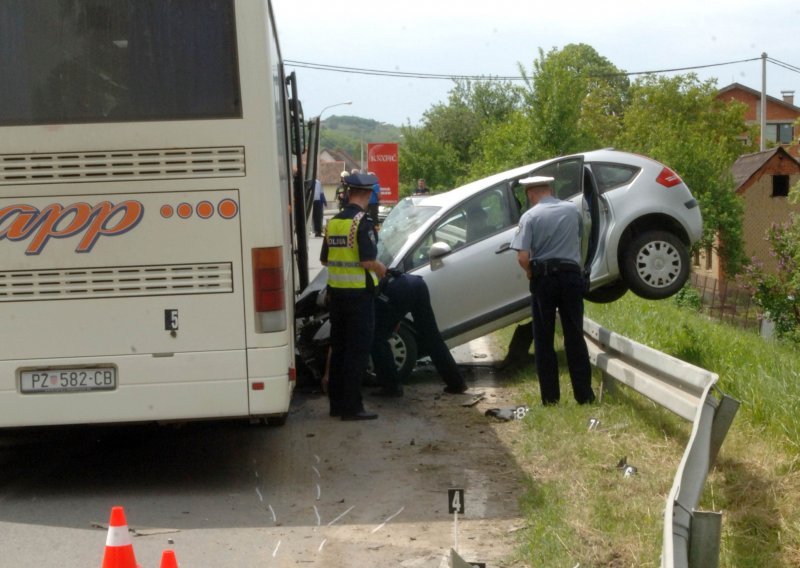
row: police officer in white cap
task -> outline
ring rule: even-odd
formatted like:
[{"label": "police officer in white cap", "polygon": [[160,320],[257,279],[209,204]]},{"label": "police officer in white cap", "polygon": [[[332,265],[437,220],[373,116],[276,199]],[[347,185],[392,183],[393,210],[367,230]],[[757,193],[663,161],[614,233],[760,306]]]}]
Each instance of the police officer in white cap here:
[{"label": "police officer in white cap", "polygon": [[553,196],[554,177],[534,176],[519,180],[524,187],[531,206],[522,216],[511,247],[518,251],[518,262],[527,275],[532,296],[532,308],[535,361],[540,384],[541,399],[544,405],[554,405],[560,401],[560,392],[557,357],[554,349],[555,319],[557,310],[561,320],[568,365],[574,397],[579,404],[591,403],[596,399],[591,386],[591,368],[586,345],[583,336],[583,297],[585,282],[581,264],[581,240],[583,221],[579,210],[570,202],[560,200]]}]

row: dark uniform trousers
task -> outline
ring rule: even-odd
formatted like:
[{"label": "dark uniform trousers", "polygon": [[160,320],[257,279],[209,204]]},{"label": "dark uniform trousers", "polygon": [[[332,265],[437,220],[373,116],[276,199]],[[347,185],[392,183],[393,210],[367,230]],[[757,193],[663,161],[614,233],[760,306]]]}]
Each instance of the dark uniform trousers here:
[{"label": "dark uniform trousers", "polygon": [[314,200],[312,204],[312,219],[313,229],[315,236],[321,236],[323,228],[323,218],[324,210],[323,204],[321,200]]},{"label": "dark uniform trousers", "polygon": [[380,286],[380,293],[376,301],[375,343],[373,344],[372,355],[377,376],[386,389],[399,389],[401,386],[391,348],[388,342],[397,325],[405,315],[410,312],[413,318],[414,327],[417,332],[420,346],[430,357],[435,367],[447,385],[456,389],[464,386],[465,382],[449,349],[442,338],[431,306],[429,290],[422,277],[404,274],[389,278]]},{"label": "dark uniform trousers", "polygon": [[352,415],[364,411],[361,393],[361,380],[368,366],[370,350],[372,345],[375,318],[374,303],[374,293],[370,290],[342,290],[330,289],[331,355],[329,378],[329,387],[330,409],[332,414]]},{"label": "dark uniform trousers", "polygon": [[579,270],[573,271],[560,271],[546,275],[535,275],[531,281],[533,328],[536,370],[539,378],[542,401],[545,405],[559,403],[560,393],[557,358],[554,347],[556,311],[558,311],[562,326],[567,361],[575,400],[581,404],[592,402],[595,397],[591,387],[591,369],[587,349],[583,335],[583,300],[584,280]]}]

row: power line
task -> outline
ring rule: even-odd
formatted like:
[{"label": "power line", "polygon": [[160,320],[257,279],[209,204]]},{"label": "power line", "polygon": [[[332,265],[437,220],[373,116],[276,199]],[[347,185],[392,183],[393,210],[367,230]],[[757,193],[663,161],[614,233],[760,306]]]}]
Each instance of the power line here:
[{"label": "power line", "polygon": [[485,80],[520,80],[524,79],[523,77],[501,76],[471,75],[438,74],[424,73],[418,73],[370,69],[340,66],[315,63],[291,60],[284,60],[285,64],[291,67],[309,68],[319,70],[367,75],[387,76],[391,77],[404,78],[451,80],[458,79]]},{"label": "power line", "polygon": [[795,66],[775,59],[767,56],[767,60],[777,65],[793,72],[800,73],[800,67]]},{"label": "power line", "polygon": [[[392,77],[439,80],[473,80],[477,81],[488,80],[515,81],[523,81],[529,79],[522,76],[461,75],[455,74],[440,74],[383,70],[351,67],[292,60],[285,60],[284,63],[288,66],[343,73]],[[623,72],[608,75],[612,76],[631,76],[695,70],[758,61],[762,57],[756,57],[747,59],[702,65],[644,71]],[[800,68],[769,58],[771,62],[791,70],[800,72]]]},{"label": "power line", "polygon": [[723,66],[756,61],[761,59],[759,56],[754,58],[718,63],[684,67],[678,68],[653,70],[649,71],[629,72],[622,72],[617,75],[633,76],[637,75],[656,74],[683,71],[702,69]]}]

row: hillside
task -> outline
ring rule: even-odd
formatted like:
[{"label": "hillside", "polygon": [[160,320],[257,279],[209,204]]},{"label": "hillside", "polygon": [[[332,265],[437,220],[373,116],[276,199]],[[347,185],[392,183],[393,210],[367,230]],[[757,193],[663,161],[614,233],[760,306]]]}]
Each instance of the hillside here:
[{"label": "hillside", "polygon": [[321,121],[320,144],[320,149],[337,149],[344,150],[352,156],[357,158],[361,152],[360,147],[362,143],[385,142],[402,142],[402,128],[386,123],[382,123],[374,120],[351,116],[340,116],[334,115]]}]

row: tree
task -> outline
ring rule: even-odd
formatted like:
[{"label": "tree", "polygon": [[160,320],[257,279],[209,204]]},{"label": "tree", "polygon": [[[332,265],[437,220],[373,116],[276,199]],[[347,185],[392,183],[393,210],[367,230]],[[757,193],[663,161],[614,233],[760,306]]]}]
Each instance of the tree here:
[{"label": "tree", "polygon": [[424,177],[433,190],[449,189],[466,180],[472,163],[479,152],[476,148],[477,141],[496,124],[501,123],[518,110],[522,100],[521,88],[506,82],[488,80],[484,81],[458,81],[450,92],[446,104],[437,104],[424,113],[422,126],[416,128],[409,126],[403,128],[404,142],[401,149],[400,177],[402,186],[415,187],[418,177]]},{"label": "tree", "polygon": [[700,205],[704,223],[704,236],[699,246],[708,248],[719,242],[718,251],[727,275],[734,275],[740,270],[743,254],[741,227],[742,221],[742,204],[733,191],[731,168],[737,157],[750,149],[742,146],[741,137],[747,130],[744,120],[744,105],[728,104],[716,99],[716,81],[700,82],[694,73],[672,77],[647,76],[636,81],[629,91],[630,103],[625,112],[623,127],[614,146],[629,151],[644,154],[666,164],[677,172],[692,190]]},{"label": "tree", "polygon": [[561,50],[554,49],[546,54],[540,49],[538,60],[534,61],[532,76],[528,77],[524,68],[520,64],[520,72],[525,80],[526,89],[523,93],[524,105],[501,120],[489,124],[473,145],[474,149],[468,175],[471,179],[536,161],[570,153],[585,151],[612,144],[621,127],[629,83],[625,75],[587,44],[569,44]]},{"label": "tree", "polygon": [[455,87],[450,91],[447,104],[436,104],[423,114],[423,127],[439,142],[450,146],[456,151],[461,162],[466,165],[473,156],[473,145],[486,127],[502,121],[521,105],[522,95],[520,88],[508,82],[487,80],[474,82],[467,81],[456,81]]},{"label": "tree", "polygon": [[463,172],[463,165],[460,161],[456,150],[447,143],[437,139],[428,129],[407,126],[402,128],[404,142],[399,148],[399,157],[400,197],[407,195],[412,192],[418,178],[424,178],[428,186],[433,190],[445,190],[455,188],[455,181]]},{"label": "tree", "polygon": [[611,144],[619,131],[627,97],[629,82],[626,76],[606,58],[599,55],[592,47],[585,44],[569,44],[561,50],[553,49],[545,55],[543,50],[539,49],[539,59],[533,62],[533,76],[526,80],[529,90],[526,96],[527,107],[531,117],[533,145],[541,154],[551,157],[594,149]]},{"label": "tree", "polygon": [[531,133],[533,129],[529,115],[523,111],[516,111],[507,117],[504,121],[488,125],[480,135],[474,145],[474,156],[461,182],[488,176],[498,172],[527,164],[545,157],[538,148],[534,145]]}]

